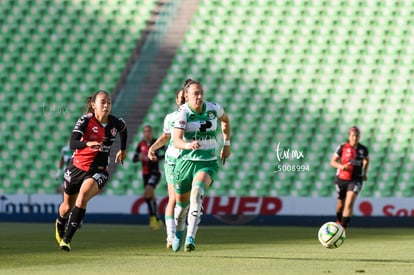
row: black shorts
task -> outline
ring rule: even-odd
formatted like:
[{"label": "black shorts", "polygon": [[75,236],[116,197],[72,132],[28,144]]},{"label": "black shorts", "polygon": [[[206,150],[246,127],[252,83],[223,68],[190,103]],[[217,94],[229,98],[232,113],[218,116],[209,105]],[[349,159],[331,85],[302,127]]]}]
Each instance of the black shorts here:
[{"label": "black shorts", "polygon": [[148,185],[153,186],[153,188],[156,188],[159,183],[161,179],[161,174],[159,173],[150,173],[152,174],[147,174],[143,175],[144,187],[146,187]]},{"label": "black shorts", "polygon": [[363,185],[363,183],[362,179],[352,180],[343,180],[336,177],[335,179],[337,198],[340,199],[345,199],[347,191],[352,191],[358,194],[361,190]]},{"label": "black shorts", "polygon": [[85,180],[89,178],[93,178],[97,182],[99,190],[102,190],[105,186],[108,180],[109,176],[108,172],[105,170],[92,169],[88,171],[81,170],[73,165],[72,160],[67,167],[64,174],[64,180],[63,189],[65,193],[69,195],[73,195],[79,193],[82,184]]}]

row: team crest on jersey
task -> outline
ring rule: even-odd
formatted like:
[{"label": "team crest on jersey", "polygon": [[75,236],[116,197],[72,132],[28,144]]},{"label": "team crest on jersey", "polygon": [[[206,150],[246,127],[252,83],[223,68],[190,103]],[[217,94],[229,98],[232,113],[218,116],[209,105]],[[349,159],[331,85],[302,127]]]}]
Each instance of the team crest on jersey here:
[{"label": "team crest on jersey", "polygon": [[186,125],[186,122],[184,120],[180,120],[179,123],[181,127],[182,125],[182,127]]},{"label": "team crest on jersey", "polygon": [[92,126],[92,130],[94,133],[98,133],[98,128],[99,127],[95,126],[93,128]]},{"label": "team crest on jersey", "polygon": [[215,118],[215,116],[213,112],[209,111],[208,114],[209,119],[211,120]]},{"label": "team crest on jersey", "polygon": [[112,136],[116,136],[117,132],[117,129],[116,128],[112,128],[111,131],[110,130]]}]

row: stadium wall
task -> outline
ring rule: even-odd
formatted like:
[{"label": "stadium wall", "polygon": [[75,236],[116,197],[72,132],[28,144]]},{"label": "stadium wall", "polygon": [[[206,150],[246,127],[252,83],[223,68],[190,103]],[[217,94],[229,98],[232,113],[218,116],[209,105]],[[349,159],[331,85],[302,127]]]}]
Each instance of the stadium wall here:
[{"label": "stadium wall", "polygon": [[[203,204],[204,208],[203,225],[252,225],[281,226],[285,225],[294,226],[316,226],[328,221],[335,221],[334,213],[336,200],[331,198],[279,197],[206,197]],[[361,198],[356,201],[352,225],[364,227],[414,227],[414,210],[411,199],[395,198]],[[96,197],[89,203],[85,223],[148,224],[147,206],[143,197],[127,196],[110,196],[102,195]],[[57,210],[61,200],[61,195],[1,195],[0,200],[0,222],[53,222],[56,217]],[[159,212],[163,214],[168,198],[162,196],[158,201]]]}]

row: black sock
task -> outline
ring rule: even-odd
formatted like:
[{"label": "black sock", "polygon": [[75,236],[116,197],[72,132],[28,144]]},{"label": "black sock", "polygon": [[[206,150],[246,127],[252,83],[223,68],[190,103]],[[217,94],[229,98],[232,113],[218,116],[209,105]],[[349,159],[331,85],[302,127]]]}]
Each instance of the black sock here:
[{"label": "black sock", "polygon": [[151,216],[155,216],[158,220],[157,210],[156,201],[151,199],[146,199],[146,202],[148,206],[149,214]]},{"label": "black sock", "polygon": [[336,214],[336,218],[337,222],[341,223],[342,221],[342,212],[337,212]]},{"label": "black sock", "polygon": [[75,206],[72,210],[69,216],[69,218],[67,224],[66,231],[64,236],[63,239],[66,243],[70,243],[72,238],[76,231],[80,226],[81,222],[85,215],[86,209],[79,208]]},{"label": "black sock", "polygon": [[347,228],[348,224],[349,225],[351,218],[352,217],[343,217],[342,222],[342,226],[345,228]]},{"label": "black sock", "polygon": [[65,229],[68,219],[67,217],[62,217],[59,215],[58,214],[57,221],[57,227],[60,235],[63,236],[65,231]]}]

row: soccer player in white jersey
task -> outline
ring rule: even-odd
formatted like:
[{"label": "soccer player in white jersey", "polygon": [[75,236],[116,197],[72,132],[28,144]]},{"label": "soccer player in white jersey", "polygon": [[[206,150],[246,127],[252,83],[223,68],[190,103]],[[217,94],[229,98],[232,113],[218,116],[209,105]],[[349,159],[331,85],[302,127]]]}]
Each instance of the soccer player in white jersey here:
[{"label": "soccer player in white jersey", "polygon": [[174,125],[173,138],[174,146],[182,151],[176,162],[176,166],[174,170],[174,186],[176,198],[175,216],[176,224],[176,232],[172,248],[175,252],[180,250],[184,236],[185,222],[188,213],[187,223],[188,225],[184,246],[184,250],[189,252],[195,249],[195,239],[201,217],[202,203],[204,195],[214,181],[218,168],[216,149],[217,145],[218,127],[218,122],[220,119],[224,142],[220,154],[220,158],[223,164],[230,155],[230,121],[222,106],[216,103],[204,101],[204,92],[201,84],[194,80],[188,79],[185,83],[183,90],[186,103],[180,107],[178,115]]},{"label": "soccer player in white jersey", "polygon": [[[175,233],[174,211],[175,203],[175,193],[173,185],[174,181],[174,171],[175,163],[177,158],[181,151],[173,146],[173,141],[171,137],[174,122],[178,113],[179,112],[175,111],[166,115],[164,121],[163,132],[160,136],[148,150],[148,158],[151,160],[156,160],[157,158],[154,152],[169,142],[165,156],[165,162],[164,167],[166,179],[168,190],[168,203],[165,210],[165,221],[167,236],[167,241],[166,248],[172,248],[172,243]],[[176,94],[176,104],[179,106],[184,104],[185,100],[183,96],[183,91],[181,88]]]}]

